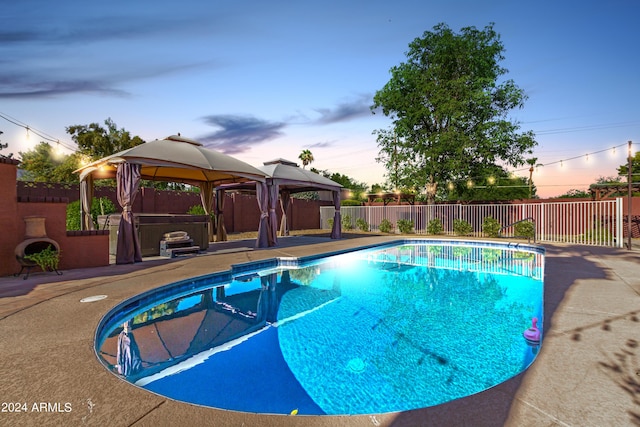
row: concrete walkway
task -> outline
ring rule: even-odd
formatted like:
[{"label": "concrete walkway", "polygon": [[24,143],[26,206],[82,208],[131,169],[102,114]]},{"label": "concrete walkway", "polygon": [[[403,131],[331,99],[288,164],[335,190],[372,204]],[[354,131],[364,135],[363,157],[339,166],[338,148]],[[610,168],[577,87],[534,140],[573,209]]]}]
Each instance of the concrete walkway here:
[{"label": "concrete walkway", "polygon": [[[399,413],[338,417],[277,416],[240,413],[195,406],[170,400],[135,387],[107,371],[96,358],[93,342],[96,326],[104,314],[119,302],[143,291],[185,278],[228,269],[233,264],[281,256],[302,256],[381,242],[394,238],[375,236],[332,241],[324,237],[292,237],[280,239],[281,245],[275,248],[253,251],[253,240],[214,244],[206,255],[173,259],[149,259],[140,264],[65,271],[62,276],[35,272],[28,278],[0,277],[0,425],[135,426],[451,426],[639,426],[640,420],[640,251],[633,250],[564,245],[544,245],[547,250],[545,273],[545,335],[543,345],[535,362],[526,372],[485,392],[434,407]],[[81,304],[81,298],[107,294],[107,299]]]}]

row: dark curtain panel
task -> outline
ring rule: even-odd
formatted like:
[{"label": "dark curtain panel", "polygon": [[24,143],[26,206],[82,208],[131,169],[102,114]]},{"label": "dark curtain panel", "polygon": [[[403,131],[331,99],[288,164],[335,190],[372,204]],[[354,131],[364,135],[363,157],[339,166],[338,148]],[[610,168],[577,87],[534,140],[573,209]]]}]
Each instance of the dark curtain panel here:
[{"label": "dark curtain panel", "polygon": [[117,199],[123,210],[119,225],[116,255],[116,264],[128,264],[142,261],[139,238],[135,228],[132,206],[138,191],[140,179],[140,165],[127,163],[123,163],[117,166],[117,174],[116,178],[117,186]]},{"label": "dark curtain panel", "polygon": [[340,191],[332,191],[333,197],[334,207],[335,209],[334,220],[331,233],[331,239],[341,239],[341,224],[340,201]]}]

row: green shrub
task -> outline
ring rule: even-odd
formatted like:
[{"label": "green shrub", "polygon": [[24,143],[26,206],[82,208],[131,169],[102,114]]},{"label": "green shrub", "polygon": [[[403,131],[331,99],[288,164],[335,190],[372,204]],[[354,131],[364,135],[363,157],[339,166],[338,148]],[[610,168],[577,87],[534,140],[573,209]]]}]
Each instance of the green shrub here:
[{"label": "green shrub", "polygon": [[482,257],[484,261],[488,262],[492,262],[496,261],[501,257],[502,251],[499,249],[483,248],[482,251]]},{"label": "green shrub", "polygon": [[428,251],[430,253],[434,255],[441,255],[443,252],[443,246],[429,246]]},{"label": "green shrub", "polygon": [[605,227],[599,222],[595,226],[595,227],[587,231],[582,235],[580,240],[584,243],[588,244],[593,243],[597,243],[598,240],[603,241],[611,241],[613,238],[611,234],[610,230]]},{"label": "green shrub", "polygon": [[530,252],[519,251],[515,251],[512,255],[513,260],[514,259],[521,260],[533,260],[535,256],[535,254]]},{"label": "green shrub", "polygon": [[443,231],[443,225],[441,220],[437,218],[433,218],[435,219],[430,220],[427,226],[427,230],[428,234],[435,235],[441,234]]},{"label": "green shrub", "polygon": [[361,206],[362,204],[362,202],[358,200],[350,199],[346,199],[341,201],[341,205],[344,206]]},{"label": "green shrub", "polygon": [[59,253],[54,249],[52,245],[49,245],[47,248],[39,252],[25,255],[24,258],[31,261],[36,263],[43,271],[53,271],[58,269],[59,259]]},{"label": "green shrub", "polygon": [[[95,228],[99,228],[99,225],[97,221],[99,215],[107,215],[116,212],[116,206],[106,197],[101,197],[99,198],[93,198],[92,201],[91,216]],[[73,230],[80,230],[80,201],[76,199],[76,201],[69,203],[66,210],[66,229],[70,231]]]},{"label": "green shrub", "polygon": [[367,222],[362,218],[357,218],[356,221],[356,226],[359,230],[364,231],[369,231],[369,226]]},{"label": "green shrub", "polygon": [[[193,205],[187,210],[187,214],[192,215],[206,215],[204,208],[201,204],[197,205]],[[215,213],[211,211],[210,216],[212,220],[215,219]]]},{"label": "green shrub", "polygon": [[483,233],[489,237],[499,237],[499,233],[501,228],[501,224],[494,218],[489,216],[484,218],[482,227]]},{"label": "green shrub", "polygon": [[328,225],[331,230],[333,227],[334,220],[335,219],[331,218],[327,220]]},{"label": "green shrub", "polygon": [[385,218],[380,222],[379,227],[378,227],[381,232],[386,233],[390,233],[393,229],[393,225],[389,220]]},{"label": "green shrub", "polygon": [[460,219],[455,219],[453,222],[453,229],[454,233],[458,236],[466,236],[472,234],[473,230],[473,229],[470,223],[464,220]]},{"label": "green shrub", "polygon": [[397,225],[400,232],[400,233],[405,234],[413,233],[414,226],[414,222],[411,220],[405,219],[401,219],[397,221]]},{"label": "green shrub", "polygon": [[352,220],[350,215],[345,215],[341,217],[341,225],[343,230],[352,230],[353,228]]},{"label": "green shrub", "polygon": [[471,248],[467,246],[457,246],[453,247],[452,252],[455,257],[460,257],[468,255],[471,251]]},{"label": "green shrub", "polygon": [[535,234],[535,227],[533,222],[529,221],[525,221],[514,224],[514,231],[515,237],[518,237],[530,239],[534,238]]},{"label": "green shrub", "polygon": [[194,215],[205,215],[205,211],[203,206],[201,205],[193,205],[187,210],[187,214]]}]

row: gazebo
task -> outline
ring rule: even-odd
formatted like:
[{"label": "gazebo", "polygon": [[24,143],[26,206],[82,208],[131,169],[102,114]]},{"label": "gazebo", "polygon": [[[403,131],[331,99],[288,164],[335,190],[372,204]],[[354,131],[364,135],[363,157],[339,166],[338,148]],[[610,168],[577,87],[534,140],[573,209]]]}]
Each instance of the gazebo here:
[{"label": "gazebo", "polygon": [[[201,200],[206,214],[210,217],[213,204],[213,188],[225,183],[238,183],[250,181],[264,184],[267,174],[246,163],[217,151],[206,148],[197,141],[182,137],[178,134],[159,140],[151,141],[100,159],[77,170],[80,175],[81,222],[82,229],[92,229],[92,223],[90,213],[93,194],[93,183],[95,179],[115,178],[117,185],[117,198],[123,210],[118,232],[116,263],[124,264],[142,261],[139,241],[134,226],[131,208],[139,186],[140,179],[186,183],[200,187]],[[212,241],[213,224],[209,223],[209,241]]]},{"label": "gazebo", "polygon": [[[268,161],[258,168],[267,175],[266,181],[247,182],[239,184],[220,185],[217,189],[216,201],[224,200],[224,192],[232,190],[255,190],[257,199],[261,214],[256,247],[277,246],[277,235],[283,236],[288,235],[288,227],[286,213],[293,193],[312,191],[331,191],[335,212],[331,235],[332,240],[341,238],[340,195],[342,185],[318,174],[301,168],[294,162],[280,158]],[[280,197],[280,206],[282,213],[282,218],[278,232],[276,208],[278,201]],[[224,240],[224,227],[220,227],[219,222],[218,233],[218,239]]]}]

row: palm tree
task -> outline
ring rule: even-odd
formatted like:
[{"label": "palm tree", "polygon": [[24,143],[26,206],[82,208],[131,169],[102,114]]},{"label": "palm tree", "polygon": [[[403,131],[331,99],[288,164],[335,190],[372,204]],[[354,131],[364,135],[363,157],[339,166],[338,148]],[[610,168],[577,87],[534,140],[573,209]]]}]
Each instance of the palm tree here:
[{"label": "palm tree", "polygon": [[534,157],[532,158],[528,159],[527,158],[526,163],[530,165],[529,174],[530,172],[529,181],[529,198],[533,197],[532,196],[532,184],[533,186],[532,176],[535,169],[535,167],[542,166],[544,165],[540,164],[536,164],[538,158]]},{"label": "palm tree", "polygon": [[314,161],[314,159],[313,155],[310,150],[306,149],[304,150],[303,150],[299,156],[299,159],[302,161],[304,169],[306,166]]}]

